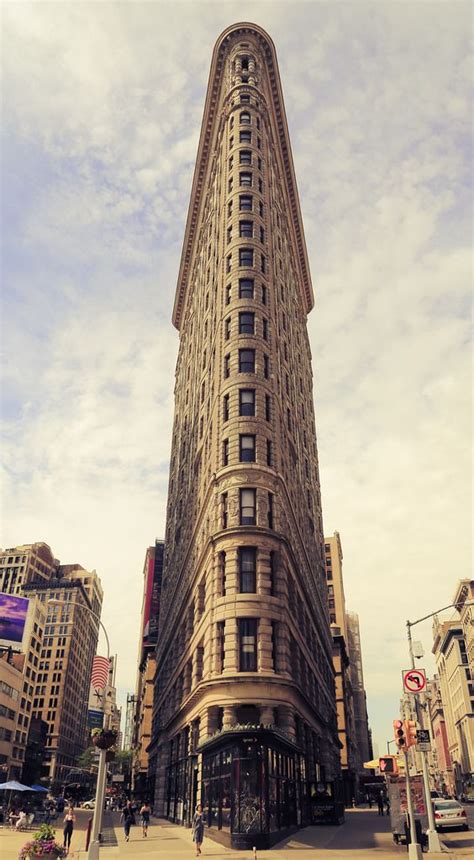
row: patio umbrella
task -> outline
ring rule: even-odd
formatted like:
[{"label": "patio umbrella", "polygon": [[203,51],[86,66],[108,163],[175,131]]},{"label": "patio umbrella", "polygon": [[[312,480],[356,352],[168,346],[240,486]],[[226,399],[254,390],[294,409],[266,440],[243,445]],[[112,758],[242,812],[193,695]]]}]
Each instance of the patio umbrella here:
[{"label": "patio umbrella", "polygon": [[48,793],[48,789],[41,785],[36,785],[36,784],[31,787],[32,789],[33,790],[37,792],[43,792]]},{"label": "patio umbrella", "polygon": [[3,790],[10,792],[7,804],[8,808],[10,807],[11,797],[13,791],[19,791],[23,792],[32,790],[32,788],[24,785],[16,781],[10,781],[0,784],[0,791]]}]

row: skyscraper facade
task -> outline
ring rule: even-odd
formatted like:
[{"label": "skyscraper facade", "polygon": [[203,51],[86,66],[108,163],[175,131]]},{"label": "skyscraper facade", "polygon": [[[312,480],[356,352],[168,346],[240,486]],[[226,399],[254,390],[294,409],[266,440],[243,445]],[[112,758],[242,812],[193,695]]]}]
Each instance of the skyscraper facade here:
[{"label": "skyscraper facade", "polygon": [[317,819],[319,799],[333,797],[340,787],[340,767],[324,553],[324,546],[307,318],[314,301],[276,54],[270,38],[258,25],[234,24],[217,41],[213,55],[172,320],[180,334],[162,588],[160,605],[150,766],[155,776],[155,810],[175,821],[189,823],[197,798],[202,800],[209,835],[238,848],[272,844],[286,832]]},{"label": "skyscraper facade", "polygon": [[[25,763],[28,757],[28,747],[33,746],[35,758],[42,757],[41,771],[38,776],[49,779],[53,785],[63,783],[79,755],[88,744],[87,709],[92,662],[98,639],[99,623],[89,610],[100,618],[103,595],[100,579],[95,571],[88,571],[78,564],[61,565],[45,542],[37,542],[0,551],[0,590],[7,594],[25,596],[33,604],[35,614],[30,643],[25,650],[23,694],[19,702],[16,735],[25,752],[17,745],[18,757]],[[45,730],[45,746],[41,756],[38,748],[38,738]]]}]

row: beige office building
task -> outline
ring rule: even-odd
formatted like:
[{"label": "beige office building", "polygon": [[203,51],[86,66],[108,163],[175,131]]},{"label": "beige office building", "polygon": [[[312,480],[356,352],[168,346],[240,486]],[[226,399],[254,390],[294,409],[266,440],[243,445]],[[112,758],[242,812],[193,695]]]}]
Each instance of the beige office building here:
[{"label": "beige office building", "polygon": [[89,689],[93,656],[96,652],[99,624],[89,610],[100,617],[103,594],[100,581],[95,571],[87,571],[79,564],[61,565],[47,544],[40,542],[8,549],[0,552],[0,574],[1,590],[7,593],[28,597],[35,608],[35,619],[31,634],[31,644],[25,647],[24,681],[23,694],[20,698],[17,733],[19,739],[18,752],[24,762],[29,743],[28,732],[32,725],[44,725],[46,735],[42,766],[39,776],[58,786],[66,780],[69,769],[75,765],[77,757],[87,746],[87,716]]},{"label": "beige office building", "polygon": [[333,663],[335,675],[338,733],[341,746],[341,763],[345,805],[350,807],[357,794],[357,773],[362,770],[362,762],[358,753],[355,726],[354,704],[351,677],[351,660],[348,645],[346,609],[342,569],[343,552],[339,533],[335,532],[332,537],[325,537],[325,559],[328,594],[328,604],[333,644]]},{"label": "beige office building", "polygon": [[461,795],[474,788],[474,687],[461,620],[450,620],[442,623],[435,617],[433,628],[434,641],[432,650],[435,656],[443,706],[449,754],[452,765],[455,794]]},{"label": "beige office building", "polygon": [[[267,34],[255,24],[236,24],[222,33],[214,48],[173,315],[181,339],[176,372],[175,407],[157,657],[151,766],[156,769],[155,810],[173,820],[189,823],[197,797],[203,801],[208,835],[240,848],[265,847],[321,814],[320,798],[326,797],[326,811],[340,787],[340,764],[324,554],[324,544],[307,317],[314,302],[275,47]],[[333,804],[333,816],[340,817],[340,805]]]}]

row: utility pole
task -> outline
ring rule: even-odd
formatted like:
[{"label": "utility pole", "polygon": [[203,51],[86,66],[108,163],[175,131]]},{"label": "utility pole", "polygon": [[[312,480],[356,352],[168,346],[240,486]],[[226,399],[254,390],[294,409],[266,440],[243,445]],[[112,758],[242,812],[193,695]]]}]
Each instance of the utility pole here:
[{"label": "utility pole", "polygon": [[410,826],[410,834],[411,840],[408,849],[408,856],[409,860],[422,860],[422,847],[417,841],[416,828],[413,801],[411,791],[409,768],[408,752],[405,748],[403,751],[405,764],[405,780],[406,788],[407,804]]},{"label": "utility pole", "polygon": [[[425,797],[425,806],[427,811],[428,821],[428,828],[427,832],[428,840],[428,852],[438,852],[442,851],[439,835],[436,830],[434,816],[429,780],[427,757],[427,751],[418,751],[421,757],[424,793]],[[418,622],[411,623],[407,619],[407,631],[411,668],[415,670],[415,662],[411,632],[411,627]],[[418,694],[414,693],[416,721],[422,728],[422,722],[420,718],[420,706]],[[407,754],[406,764],[408,767],[408,752]]]}]

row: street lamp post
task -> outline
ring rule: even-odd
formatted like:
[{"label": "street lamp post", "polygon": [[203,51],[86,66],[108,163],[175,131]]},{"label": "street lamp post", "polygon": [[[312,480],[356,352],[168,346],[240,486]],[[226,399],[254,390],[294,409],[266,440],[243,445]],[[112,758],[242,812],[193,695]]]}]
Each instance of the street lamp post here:
[{"label": "street lamp post", "polygon": [[[424,751],[420,751],[422,766],[423,781],[428,821],[428,828],[427,832],[428,840],[428,852],[439,852],[443,849],[436,829],[433,808],[431,801],[431,795],[427,759],[427,753]],[[456,604],[450,604],[413,622],[406,620],[408,645],[411,664],[411,668],[415,669],[415,661],[411,631],[412,627],[428,619],[449,608],[453,608]],[[423,723],[420,717],[420,705],[418,694],[414,694],[415,710],[417,721],[423,727]]]},{"label": "street lamp post", "polygon": [[[100,749],[95,801],[91,834],[88,852],[88,860],[99,860],[100,839],[104,801],[106,776],[106,750]],[[66,605],[61,601],[51,598],[47,604],[51,604],[65,606],[76,605],[88,611],[97,621],[104,634],[107,650],[107,659],[110,666],[110,644],[107,632],[99,616],[91,609],[87,606],[76,601],[68,601]],[[107,699],[109,690],[108,677],[107,682],[104,692],[104,729],[108,729],[110,716],[107,710]]]}]

